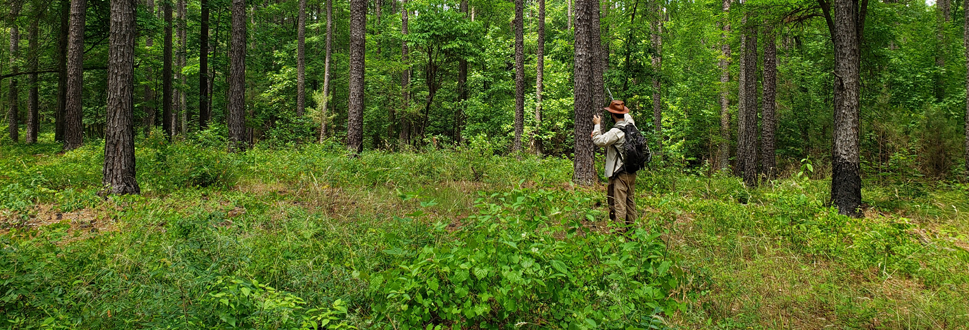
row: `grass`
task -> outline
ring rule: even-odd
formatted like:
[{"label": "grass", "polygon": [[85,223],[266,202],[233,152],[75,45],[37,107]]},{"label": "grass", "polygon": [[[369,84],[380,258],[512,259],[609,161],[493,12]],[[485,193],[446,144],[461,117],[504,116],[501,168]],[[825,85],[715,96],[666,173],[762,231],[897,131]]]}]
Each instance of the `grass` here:
[{"label": "grass", "polygon": [[[961,329],[969,322],[969,191],[964,183],[916,182],[865,185],[866,218],[848,219],[825,207],[829,186],[824,180],[782,179],[751,190],[731,176],[685,174],[677,168],[659,168],[640,174],[636,190],[642,229],[634,241],[606,233],[604,186],[583,188],[570,185],[571,163],[568,159],[494,156],[496,147],[482,141],[463,149],[396,153],[373,151],[351,159],[337,143],[276,149],[259,147],[243,154],[226,154],[217,138],[202,136],[173,144],[157,138],[140,139],[136,150],[142,195],[99,197],[102,151],[97,142],[64,154],[56,144],[0,146],[0,313],[6,328],[294,328],[324,325],[334,328],[404,328],[429,324],[455,328],[702,328],[731,329],[868,328]],[[455,278],[466,266],[467,279]]]}]

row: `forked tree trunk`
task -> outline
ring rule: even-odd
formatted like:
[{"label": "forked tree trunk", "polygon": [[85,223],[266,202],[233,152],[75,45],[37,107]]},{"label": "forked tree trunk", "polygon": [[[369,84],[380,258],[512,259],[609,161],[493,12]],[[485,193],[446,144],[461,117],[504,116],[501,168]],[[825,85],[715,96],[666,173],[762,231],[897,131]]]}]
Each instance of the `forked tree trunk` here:
[{"label": "forked tree trunk", "polygon": [[326,33],[325,50],[324,73],[323,95],[324,95],[322,105],[320,105],[321,117],[321,128],[319,142],[322,143],[326,135],[326,130],[327,110],[329,97],[330,73],[330,68],[332,47],[332,3],[334,0],[326,0]]},{"label": "forked tree trunk", "polygon": [[763,88],[761,138],[761,170],[767,179],[775,178],[776,172],[775,145],[775,132],[777,123],[776,118],[776,87],[777,65],[775,36],[769,22],[765,22],[765,28],[764,39],[765,43],[764,56],[763,79]]},{"label": "forked tree trunk", "polygon": [[297,117],[301,117],[304,115],[305,107],[305,24],[306,16],[305,12],[306,4],[306,0],[299,0],[298,24],[297,39],[297,63],[297,104],[296,113]]},{"label": "forked tree trunk", "polygon": [[245,0],[232,0],[232,4],[230,58],[228,105],[228,120],[230,144],[230,151],[241,151],[246,149],[248,140],[245,125],[245,72],[246,42],[246,7]]},{"label": "forked tree trunk", "polygon": [[525,86],[524,77],[524,52],[523,29],[523,9],[524,5],[523,0],[515,0],[515,18],[514,22],[515,28],[515,83],[516,87],[515,102],[514,140],[512,149],[513,153],[521,150],[524,119],[524,90]]},{"label": "forked tree trunk", "polygon": [[73,0],[71,4],[67,62],[67,81],[64,128],[64,150],[72,150],[81,146],[83,142],[82,109],[84,34],[86,11],[86,0]]},{"label": "forked tree trunk", "polygon": [[349,96],[348,105],[349,105],[347,142],[349,151],[359,154],[362,150],[364,98],[365,64],[365,45],[367,4],[365,0],[350,0],[350,53]]},{"label": "forked tree trunk", "polygon": [[544,49],[545,41],[544,37],[545,31],[545,0],[538,0],[539,4],[538,13],[538,22],[536,58],[537,62],[536,69],[536,98],[535,121],[535,126],[531,135],[531,141],[532,149],[538,156],[543,153],[541,141],[539,141],[537,137],[541,127],[542,119],[541,115],[542,111],[542,98],[543,84],[544,62]]},{"label": "forked tree trunk", "polygon": [[720,170],[727,170],[729,167],[730,147],[731,142],[729,100],[730,92],[728,84],[730,80],[729,60],[731,56],[731,51],[729,39],[730,29],[729,11],[732,0],[723,0],[723,4],[722,8],[725,18],[722,22],[721,45],[722,54],[719,63],[721,72],[720,79],[720,140],[718,152],[716,168]]},{"label": "forked tree trunk", "polygon": [[136,178],[133,119],[134,59],[135,35],[136,31],[135,20],[135,0],[111,0],[110,48],[108,68],[105,139],[105,153],[102,184],[113,194],[139,194],[140,190]]}]

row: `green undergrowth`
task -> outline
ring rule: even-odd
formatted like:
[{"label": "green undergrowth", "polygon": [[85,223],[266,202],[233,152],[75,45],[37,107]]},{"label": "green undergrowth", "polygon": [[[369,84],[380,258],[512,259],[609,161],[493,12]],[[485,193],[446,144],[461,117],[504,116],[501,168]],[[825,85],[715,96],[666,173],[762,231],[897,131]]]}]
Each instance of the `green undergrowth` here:
[{"label": "green undergrowth", "polygon": [[143,195],[102,197],[99,193],[102,150],[96,143],[63,154],[56,144],[0,147],[0,328],[164,328],[493,329],[706,328],[729,329],[822,328],[960,328],[969,323],[969,219],[969,187],[957,182],[865,184],[865,219],[845,218],[826,206],[829,183],[801,178],[773,181],[749,190],[736,178],[719,174],[707,177],[658,166],[639,175],[637,182],[638,225],[625,236],[611,233],[602,185],[591,189],[570,185],[572,163],[566,159],[497,156],[493,146],[481,140],[463,149],[396,153],[373,150],[351,158],[340,145],[330,143],[282,148],[258,147],[245,153],[227,154],[220,139],[202,135],[188,141],[140,140],[137,145],[138,177]]}]

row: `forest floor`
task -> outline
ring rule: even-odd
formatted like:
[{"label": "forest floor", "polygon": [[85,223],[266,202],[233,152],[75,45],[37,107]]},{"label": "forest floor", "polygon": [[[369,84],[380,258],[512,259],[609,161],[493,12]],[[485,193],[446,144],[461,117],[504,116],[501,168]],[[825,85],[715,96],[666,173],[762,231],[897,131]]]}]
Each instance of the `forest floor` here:
[{"label": "forest floor", "polygon": [[[637,179],[638,233],[628,238],[610,233],[603,184],[588,188],[570,185],[571,163],[568,159],[493,156],[493,146],[397,153],[373,151],[351,159],[336,143],[275,149],[258,147],[243,154],[225,154],[218,141],[198,140],[173,143],[151,138],[137,142],[140,196],[99,196],[103,148],[92,144],[64,154],[51,142],[30,146],[0,146],[0,310],[2,327],[25,328],[187,328],[339,326],[362,328],[405,328],[407,324],[436,324],[458,328],[550,328],[809,329],[832,328],[913,329],[966,329],[969,315],[969,185],[956,182],[865,182],[865,218],[849,219],[824,206],[830,185],[827,181],[791,178],[767,182],[758,189],[746,189],[738,179],[721,174],[707,175],[661,166],[641,173]],[[514,273],[529,257],[548,264],[532,275],[528,264]],[[459,268],[474,271],[467,281],[447,276]],[[613,272],[630,276],[613,282]],[[569,297],[549,288],[576,292]],[[489,274],[484,264],[500,264]]]}]

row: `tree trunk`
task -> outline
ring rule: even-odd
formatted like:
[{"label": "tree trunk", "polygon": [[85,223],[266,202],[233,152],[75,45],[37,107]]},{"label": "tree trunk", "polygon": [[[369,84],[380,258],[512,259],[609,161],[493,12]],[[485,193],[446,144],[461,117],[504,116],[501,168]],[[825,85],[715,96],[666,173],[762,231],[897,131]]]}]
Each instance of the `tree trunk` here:
[{"label": "tree trunk", "polygon": [[304,115],[305,105],[305,24],[306,16],[305,12],[306,4],[306,0],[299,0],[299,7],[297,27],[298,40],[297,49],[297,106],[296,113],[297,117],[301,117]]},{"label": "tree trunk", "polygon": [[539,4],[538,13],[538,22],[536,60],[537,60],[536,71],[536,97],[535,120],[535,126],[531,135],[531,141],[532,149],[538,156],[543,153],[541,141],[538,140],[537,135],[541,128],[542,116],[541,118],[542,106],[543,76],[544,70],[544,49],[545,41],[544,37],[545,31],[545,0],[538,0]]},{"label": "tree trunk", "polygon": [[179,0],[178,5],[178,33],[180,44],[178,54],[178,67],[177,71],[180,83],[180,87],[177,91],[178,110],[181,118],[180,119],[181,127],[180,134],[188,134],[188,124],[190,116],[188,112],[186,101],[186,78],[183,70],[187,63],[187,59],[186,55],[187,49],[187,15],[186,0]]},{"label": "tree trunk", "polygon": [[174,118],[172,110],[173,93],[172,78],[173,71],[172,64],[172,5],[167,2],[163,2],[164,20],[165,27],[164,28],[163,71],[162,75],[163,85],[163,94],[162,98],[163,112],[163,128],[168,138],[174,137],[174,129],[173,122]]},{"label": "tree trunk", "polygon": [[64,151],[72,150],[81,146],[83,142],[82,108],[84,35],[86,11],[86,0],[75,0],[71,1],[67,62],[67,80],[64,127]]},{"label": "tree trunk", "polygon": [[662,34],[664,15],[662,6],[656,0],[654,9],[655,17],[651,31],[651,37],[653,46],[655,50],[655,55],[652,59],[652,65],[654,70],[654,74],[652,79],[653,91],[652,97],[653,109],[653,123],[656,140],[656,145],[655,152],[661,160],[665,153],[663,150],[664,137],[662,123],[662,84],[661,80],[662,64]]},{"label": "tree trunk", "polygon": [[67,58],[68,48],[69,22],[71,3],[69,0],[61,0],[60,5],[60,21],[58,37],[58,51],[57,55],[58,75],[58,92],[57,107],[55,110],[55,141],[64,142],[64,134],[65,110],[67,98]]},{"label": "tree trunk", "polygon": [[738,123],[739,129],[738,133],[740,141],[738,153],[738,158],[743,160],[741,168],[744,183],[749,187],[757,187],[757,135],[758,131],[757,124],[757,43],[757,29],[752,26],[745,27],[744,62],[744,96],[745,100],[743,110],[742,121]]},{"label": "tree trunk", "polygon": [[[18,77],[13,75],[10,79],[8,103],[10,103],[8,111],[8,130],[10,139],[16,144],[19,140],[19,106]],[[11,24],[9,31],[10,42],[9,46],[10,54],[11,73],[16,75],[19,71],[18,65],[19,41],[20,43],[19,29],[16,23],[16,19],[19,15],[20,3],[12,2],[10,12]]]},{"label": "tree trunk", "polygon": [[200,52],[199,59],[200,63],[199,78],[199,130],[207,128],[211,116],[208,101],[208,79],[209,29],[209,0],[201,0],[200,35]]},{"label": "tree trunk", "polygon": [[967,73],[966,78],[966,92],[967,100],[966,107],[965,130],[965,151],[964,156],[966,172],[967,176],[969,176],[969,5],[964,5],[964,41]]},{"label": "tree trunk", "polygon": [[[468,64],[466,59],[462,57],[459,61],[458,84],[458,91],[460,103],[459,110],[456,114],[455,141],[459,143],[464,141],[462,135],[464,116],[464,109],[466,108],[465,101],[467,101],[468,95],[466,83],[467,83],[467,76]],[[464,13],[467,18],[468,15],[468,0],[462,0],[460,4],[460,10]]]},{"label": "tree trunk", "polygon": [[589,0],[577,0],[575,9],[576,15],[575,29],[574,80],[574,167],[573,182],[582,185],[592,185],[596,180],[596,172],[593,159],[594,147],[590,135],[593,128],[592,117],[597,111],[601,99],[597,98],[596,87],[596,67],[601,65],[598,49],[600,44],[598,22],[598,2]]},{"label": "tree trunk", "polygon": [[567,2],[567,29],[568,31],[572,31],[573,27],[573,21],[572,6],[573,0],[566,0]]},{"label": "tree trunk", "polygon": [[363,125],[365,69],[365,45],[367,5],[366,0],[351,0],[350,7],[350,62],[349,85],[349,97],[348,130],[347,141],[349,150],[355,153],[360,153],[362,149]]},{"label": "tree trunk", "polygon": [[764,51],[762,117],[761,134],[761,145],[762,151],[760,156],[761,162],[761,169],[766,178],[771,179],[775,177],[776,173],[775,144],[776,116],[776,77],[777,65],[775,36],[770,23],[765,21],[765,31],[764,35],[765,47]]},{"label": "tree trunk", "polygon": [[228,120],[230,144],[230,151],[240,151],[246,149],[248,139],[245,127],[245,72],[246,42],[246,7],[245,0],[232,0],[232,4],[230,58],[228,102]]},{"label": "tree trunk", "polygon": [[631,46],[636,43],[634,34],[636,31],[635,19],[637,15],[640,2],[640,0],[636,0],[632,9],[632,13],[630,19],[630,25],[629,25],[627,38],[625,42],[625,62],[626,73],[624,74],[622,91],[624,95],[628,95],[628,86],[633,70],[634,70],[632,64],[633,59],[631,56],[633,51]]},{"label": "tree trunk", "polygon": [[525,86],[524,77],[524,52],[523,29],[523,0],[515,0],[515,18],[514,22],[515,28],[515,82],[516,88],[514,132],[515,136],[512,151],[517,152],[521,150],[521,139],[523,131],[524,117],[524,90]]},{"label": "tree trunk", "polygon": [[[38,69],[38,47],[39,17],[36,17],[31,23],[29,30],[28,53],[28,62],[29,69],[32,73],[29,75],[28,114],[28,120],[27,135],[25,140],[29,145],[37,142],[39,131],[39,96],[38,76],[36,72]],[[35,10],[39,15],[40,10]]]},{"label": "tree trunk", "polygon": [[[402,55],[401,60],[405,67],[405,69],[402,73],[401,85],[402,97],[402,108],[399,117],[399,142],[402,146],[409,143],[410,124],[408,116],[409,100],[409,94],[410,76],[411,70],[409,64],[409,49],[405,40],[402,44]],[[406,35],[409,33],[408,28],[408,16],[409,10],[407,7],[407,0],[402,0],[402,35]]]},{"label": "tree trunk", "polygon": [[[832,203],[838,207],[840,214],[852,216],[863,216],[859,211],[862,199],[861,188],[859,142],[860,64],[860,45],[868,1],[863,0],[863,5],[859,7],[857,0],[834,0],[833,16],[827,0],[818,0],[824,12],[834,44],[835,60],[833,149],[832,154],[832,183],[831,187]],[[832,19],[836,15],[837,20]]]},{"label": "tree trunk", "polygon": [[135,18],[136,7],[135,0],[111,0],[110,48],[108,68],[105,139],[105,153],[102,184],[113,194],[139,194],[140,190],[136,178],[133,119],[134,57],[135,35],[136,31]]},{"label": "tree trunk", "polygon": [[732,0],[723,0],[723,13],[726,18],[723,21],[721,38],[722,46],[722,56],[719,62],[721,72],[720,79],[720,125],[720,140],[716,168],[723,170],[727,170],[729,166],[731,136],[730,131],[730,123],[729,100],[730,93],[728,84],[730,80],[729,60],[731,56],[731,51],[729,39],[730,29],[729,11]]},{"label": "tree trunk", "polygon": [[326,34],[325,51],[324,74],[323,94],[324,96],[322,105],[320,105],[321,117],[321,128],[319,142],[322,143],[326,135],[327,106],[330,95],[329,96],[330,74],[330,68],[332,49],[332,41],[333,37],[332,28],[332,3],[334,0],[326,0]]},{"label": "tree trunk", "polygon": [[747,21],[746,13],[741,22],[740,52],[739,56],[740,60],[738,72],[738,95],[737,118],[737,148],[735,160],[735,165],[733,169],[734,175],[739,177],[743,175],[744,164],[745,160],[743,156],[742,151],[746,136],[744,133],[747,101],[746,85],[747,81],[746,76],[747,57],[745,55],[747,51],[746,46],[747,32],[744,28]]},{"label": "tree trunk", "polygon": [[945,32],[946,26],[951,19],[950,10],[950,0],[936,0],[936,5],[938,14],[937,17],[937,51],[935,55],[937,69],[935,76],[935,81],[934,85],[936,101],[941,102],[945,96],[945,75],[944,75],[947,40]]}]

